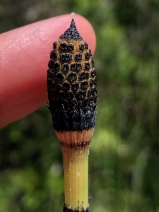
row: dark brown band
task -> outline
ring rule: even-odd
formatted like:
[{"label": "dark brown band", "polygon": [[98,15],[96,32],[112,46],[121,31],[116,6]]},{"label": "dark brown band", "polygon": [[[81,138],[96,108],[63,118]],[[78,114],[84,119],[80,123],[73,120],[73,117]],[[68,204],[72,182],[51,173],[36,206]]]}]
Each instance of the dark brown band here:
[{"label": "dark brown band", "polygon": [[80,209],[73,209],[69,207],[68,207],[65,205],[64,204],[63,211],[64,212],[89,212],[89,207],[85,209],[83,207],[80,211]]},{"label": "dark brown band", "polygon": [[69,144],[61,142],[60,143],[62,147],[67,147],[73,149],[73,148],[78,149],[86,147],[89,147],[90,143],[90,141],[85,142],[75,143]]}]

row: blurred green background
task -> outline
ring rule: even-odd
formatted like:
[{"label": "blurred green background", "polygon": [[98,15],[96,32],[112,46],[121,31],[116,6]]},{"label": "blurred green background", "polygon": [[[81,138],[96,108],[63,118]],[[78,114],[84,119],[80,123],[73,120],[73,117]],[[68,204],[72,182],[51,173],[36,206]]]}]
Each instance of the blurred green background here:
[{"label": "blurred green background", "polygon": [[[159,89],[159,0],[98,0],[94,1],[88,0],[50,0],[46,1],[38,0],[0,0],[0,33],[4,32],[24,25],[54,16],[72,12],[79,13],[88,19],[94,27],[97,38],[97,46],[94,58],[98,77],[98,95],[99,101],[96,128],[90,149],[89,162],[89,194],[91,198],[90,207],[90,212],[159,212]],[[0,132],[0,212],[60,212],[64,201],[63,192],[63,178],[62,155],[59,143],[52,129],[51,115],[45,106],[34,113],[23,119],[4,128]]]}]

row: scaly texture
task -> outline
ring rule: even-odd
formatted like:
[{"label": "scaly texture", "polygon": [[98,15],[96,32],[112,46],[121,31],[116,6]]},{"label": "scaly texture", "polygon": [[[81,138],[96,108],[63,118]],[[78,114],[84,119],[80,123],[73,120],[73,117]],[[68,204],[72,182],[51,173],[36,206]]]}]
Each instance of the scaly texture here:
[{"label": "scaly texture", "polygon": [[54,129],[58,131],[74,131],[78,130],[80,131],[91,128],[95,126],[96,108],[97,101],[96,76],[96,72],[94,67],[94,63],[91,52],[88,48],[87,44],[81,37],[74,26],[74,21],[72,24],[73,28],[71,27],[62,35],[58,41],[53,44],[54,50],[50,54],[50,60],[48,66],[49,66],[47,80],[48,94],[49,104],[49,108],[52,114]]}]

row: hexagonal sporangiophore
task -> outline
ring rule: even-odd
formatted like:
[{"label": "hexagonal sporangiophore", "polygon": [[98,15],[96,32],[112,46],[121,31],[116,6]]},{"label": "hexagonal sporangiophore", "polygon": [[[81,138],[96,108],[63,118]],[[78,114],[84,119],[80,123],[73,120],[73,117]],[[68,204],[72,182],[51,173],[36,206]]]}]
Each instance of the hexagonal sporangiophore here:
[{"label": "hexagonal sporangiophore", "polygon": [[[49,105],[52,104],[55,106],[50,106],[50,110],[52,114],[53,119],[53,123],[55,130],[59,131],[72,130],[80,130],[88,129],[94,127],[95,123],[95,113],[91,112],[97,107],[92,106],[89,98],[94,99],[94,102],[97,102],[97,95],[94,89],[96,88],[96,73],[94,67],[94,62],[92,56],[91,51],[88,47],[88,45],[79,34],[76,28],[74,20],[72,20],[70,28],[64,32],[57,41],[53,43],[53,49],[50,54],[49,68],[48,72],[47,85],[48,87]],[[68,109],[66,106],[64,111],[56,109],[57,110],[51,109],[56,107],[57,103],[56,102],[58,98],[58,105],[60,101],[63,106],[65,99],[68,103]],[[73,105],[72,101],[83,101],[79,109],[79,104]],[[88,113],[84,105],[87,97],[87,102],[88,108],[91,108]],[[75,118],[71,115],[73,110],[75,110],[78,116]],[[90,119],[86,118],[89,113]],[[62,123],[58,123],[62,119]],[[81,119],[81,114],[83,114]],[[65,120],[62,118],[65,117]],[[91,122],[88,121],[91,120]]]}]

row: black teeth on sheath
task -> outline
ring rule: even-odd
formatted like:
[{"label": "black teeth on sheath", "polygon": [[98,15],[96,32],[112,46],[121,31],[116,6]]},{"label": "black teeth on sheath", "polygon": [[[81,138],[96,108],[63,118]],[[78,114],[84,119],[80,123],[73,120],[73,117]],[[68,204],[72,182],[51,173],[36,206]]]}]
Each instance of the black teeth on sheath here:
[{"label": "black teeth on sheath", "polygon": [[[91,52],[88,48],[88,44],[84,41],[77,31],[74,20],[72,20],[71,24],[69,29],[65,31],[63,35],[61,35],[59,40],[52,45],[54,49],[51,53],[50,58],[48,65],[49,68],[47,72],[47,85],[49,104],[49,108],[52,115],[54,129],[61,132],[66,131],[79,131],[88,130],[95,126],[96,113],[97,97],[97,86],[96,73],[92,56]],[[66,211],[69,211],[68,207]],[[72,39],[71,41],[68,39]]]},{"label": "black teeth on sheath", "polygon": [[64,204],[63,211],[64,212],[89,212],[89,208],[86,208],[86,211],[83,207],[81,210],[77,208],[78,209],[73,209],[69,207],[68,207],[65,205]]}]

